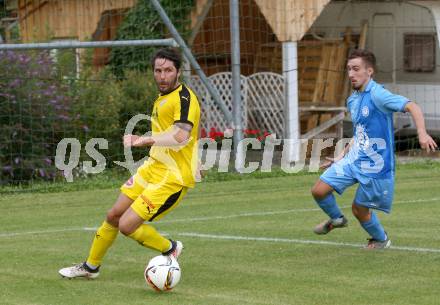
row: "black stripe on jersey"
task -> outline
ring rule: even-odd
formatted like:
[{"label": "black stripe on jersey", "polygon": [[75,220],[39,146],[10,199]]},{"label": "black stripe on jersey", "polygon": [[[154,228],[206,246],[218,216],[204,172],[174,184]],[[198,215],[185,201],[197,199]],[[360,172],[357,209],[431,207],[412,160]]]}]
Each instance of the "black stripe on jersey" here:
[{"label": "black stripe on jersey", "polygon": [[149,220],[150,222],[154,220],[157,216],[164,212],[173,206],[179,198],[183,189],[181,189],[181,190],[169,196],[165,202],[158,210]]},{"label": "black stripe on jersey", "polygon": [[174,123],[183,123],[191,125],[193,128],[194,124],[190,121],[186,120],[176,120],[178,121],[174,121]]},{"label": "black stripe on jersey", "polygon": [[190,105],[190,93],[186,86],[182,84],[182,89],[179,93],[180,99],[181,108],[180,115],[180,119],[176,122],[184,122],[184,123],[188,122],[188,117]]}]

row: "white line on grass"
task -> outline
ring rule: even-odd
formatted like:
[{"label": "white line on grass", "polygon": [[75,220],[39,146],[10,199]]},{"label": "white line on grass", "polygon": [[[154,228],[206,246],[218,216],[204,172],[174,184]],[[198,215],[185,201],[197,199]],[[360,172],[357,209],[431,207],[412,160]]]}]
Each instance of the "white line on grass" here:
[{"label": "white line on grass", "polygon": [[435,197],[437,198],[421,199],[405,200],[395,201],[393,202],[399,204],[410,203],[427,202],[440,201],[440,197]]},{"label": "white line on grass", "polygon": [[[361,248],[365,246],[361,244],[357,244],[340,242],[325,241],[311,240],[291,239],[281,238],[259,237],[242,236],[222,235],[205,234],[201,233],[187,232],[181,232],[179,233],[175,233],[175,235],[182,236],[199,238],[206,239],[234,240],[256,241],[269,242],[277,242],[299,244],[327,245],[334,246],[339,246]],[[417,252],[421,252],[440,253],[440,249],[426,248],[411,247],[401,246],[395,246],[391,245],[390,249],[396,250]]]},{"label": "white line on grass", "polygon": [[[196,233],[177,233],[177,235],[193,237],[216,239],[245,240],[275,242],[282,242],[304,244],[331,245],[337,246],[356,247],[358,248],[364,246],[360,244],[355,244],[338,242],[310,240],[290,239],[276,238],[254,237],[219,235],[215,235]],[[309,212],[320,211],[320,208],[311,208],[307,209],[293,209],[278,211],[273,211],[235,214],[223,216],[201,217],[177,219],[165,221],[161,221],[161,223],[170,223],[183,222],[200,221],[220,219],[227,219],[241,217],[261,216],[303,212]],[[70,228],[22,232],[18,232],[0,233],[0,237],[10,237],[27,235],[46,234],[63,232],[82,231],[96,231],[96,227],[75,227]],[[392,249],[405,251],[422,252],[427,252],[440,253],[440,249],[423,248],[399,246],[392,246]],[[403,200],[393,202],[398,204],[440,201],[440,198],[431,198],[427,199]],[[342,209],[351,207],[349,206],[341,206]]]},{"label": "white line on grass", "polygon": [[[275,215],[291,213],[312,212],[322,210],[319,208],[305,208],[303,209],[293,209],[277,211],[256,212],[250,213],[246,213],[234,214],[222,216],[215,216],[199,217],[187,218],[164,220],[159,221],[163,223],[192,222],[193,221],[203,221],[220,219],[228,219],[242,217],[262,216],[271,215]],[[94,231],[98,228],[94,227],[88,227],[82,228],[78,227],[70,228],[50,230],[32,231],[24,232],[20,232],[0,233],[0,237],[8,237],[24,235],[43,234],[48,233],[52,233],[74,231]],[[428,199],[421,199],[407,200],[395,201],[396,204],[413,203],[425,202],[440,201],[440,198],[430,198]],[[340,206],[341,209],[349,208],[352,207],[347,205],[345,206]]]},{"label": "white line on grass", "polygon": [[[328,241],[316,240],[289,239],[283,238],[260,237],[244,236],[222,235],[207,234],[192,232],[178,232],[172,234],[174,235],[207,239],[234,240],[238,240],[266,242],[276,242],[298,244],[326,245],[333,246],[353,247],[357,248],[361,248],[365,245],[360,244]],[[28,235],[45,234],[76,231],[96,231],[97,227],[86,227],[82,228],[70,228],[54,230],[24,232],[8,233],[4,233],[0,234],[0,237],[10,237]],[[392,245],[390,249],[395,250],[425,253],[440,253],[440,249],[402,246],[396,246]],[[163,235],[169,235],[167,232]]]},{"label": "white line on grass", "polygon": [[[228,219],[242,217],[262,216],[283,214],[294,213],[308,212],[321,211],[321,208],[304,208],[302,209],[293,209],[277,211],[254,212],[246,213],[234,214],[222,216],[214,216],[198,217],[190,218],[176,219],[162,220],[161,223],[172,223],[185,222],[200,221],[215,220]],[[440,198],[432,198],[428,199],[418,199],[410,200],[396,201],[393,203],[397,204],[414,203],[425,202],[440,201]],[[341,209],[351,208],[351,205],[340,206]]]},{"label": "white line on grass", "polygon": [[53,233],[65,232],[74,231],[83,231],[89,228],[78,227],[74,228],[55,229],[53,230],[44,230],[34,231],[20,232],[0,233],[0,237],[10,237],[26,235],[46,234]]},{"label": "white line on grass", "polygon": [[[173,219],[161,221],[161,223],[170,223],[183,222],[202,221],[211,220],[224,219],[228,219],[240,217],[244,217],[261,216],[273,215],[293,213],[309,212],[318,211],[322,210],[319,208],[306,208],[302,209],[293,209],[277,211],[255,212],[244,213],[227,215],[223,216],[217,216],[197,217],[191,218]],[[344,206],[340,208],[345,208]]]}]

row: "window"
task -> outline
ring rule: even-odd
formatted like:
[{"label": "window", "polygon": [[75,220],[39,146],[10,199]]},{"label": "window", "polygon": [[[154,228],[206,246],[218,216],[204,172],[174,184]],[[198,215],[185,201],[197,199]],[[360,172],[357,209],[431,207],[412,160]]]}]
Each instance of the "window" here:
[{"label": "window", "polygon": [[435,69],[436,62],[435,58],[436,52],[435,46],[436,42],[436,38],[435,34],[428,33],[430,34],[404,34],[404,70],[407,72],[433,72]]}]

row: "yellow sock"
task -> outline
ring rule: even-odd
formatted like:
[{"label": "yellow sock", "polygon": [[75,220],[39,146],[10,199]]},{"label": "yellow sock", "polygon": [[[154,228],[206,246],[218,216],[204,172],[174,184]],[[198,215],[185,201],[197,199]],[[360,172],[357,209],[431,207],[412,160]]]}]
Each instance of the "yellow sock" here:
[{"label": "yellow sock", "polygon": [[133,233],[128,236],[137,241],[142,245],[149,248],[162,252],[162,253],[168,251],[171,247],[171,242],[158,233],[155,228],[147,224],[143,224],[137,228]]},{"label": "yellow sock", "polygon": [[98,229],[96,233],[87,259],[87,263],[94,266],[100,266],[103,258],[110,247],[113,243],[117,236],[118,232],[118,228],[113,226],[107,222],[105,220]]}]

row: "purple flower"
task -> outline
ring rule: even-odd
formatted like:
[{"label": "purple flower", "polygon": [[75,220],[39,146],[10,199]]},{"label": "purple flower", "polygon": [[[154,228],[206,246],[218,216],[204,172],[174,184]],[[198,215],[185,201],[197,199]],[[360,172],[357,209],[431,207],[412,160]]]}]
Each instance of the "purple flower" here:
[{"label": "purple flower", "polygon": [[7,93],[0,93],[0,96],[2,96],[8,99],[12,99],[16,97],[15,96]]},{"label": "purple flower", "polygon": [[60,115],[57,116],[57,117],[62,120],[67,121],[71,119],[67,116],[62,114]]},{"label": "purple flower", "polygon": [[19,57],[19,62],[22,64],[28,64],[30,61],[32,59],[24,54],[20,54]]},{"label": "purple flower", "polygon": [[20,79],[16,79],[11,82],[9,84],[10,87],[13,88],[20,86],[21,82],[21,80]]},{"label": "purple flower", "polygon": [[15,60],[17,56],[15,55],[17,55],[16,52],[14,52],[10,50],[9,49],[6,53],[6,58],[7,56],[10,61]]},{"label": "purple flower", "polygon": [[[42,95],[49,96],[53,95],[53,93],[54,93],[51,89],[47,89],[42,92],[44,94]],[[40,86],[44,83],[39,82],[38,84],[37,82],[37,86]]]},{"label": "purple flower", "polygon": [[40,168],[39,170],[38,168],[39,173],[41,177],[45,177],[46,175],[46,174],[44,170]]}]

